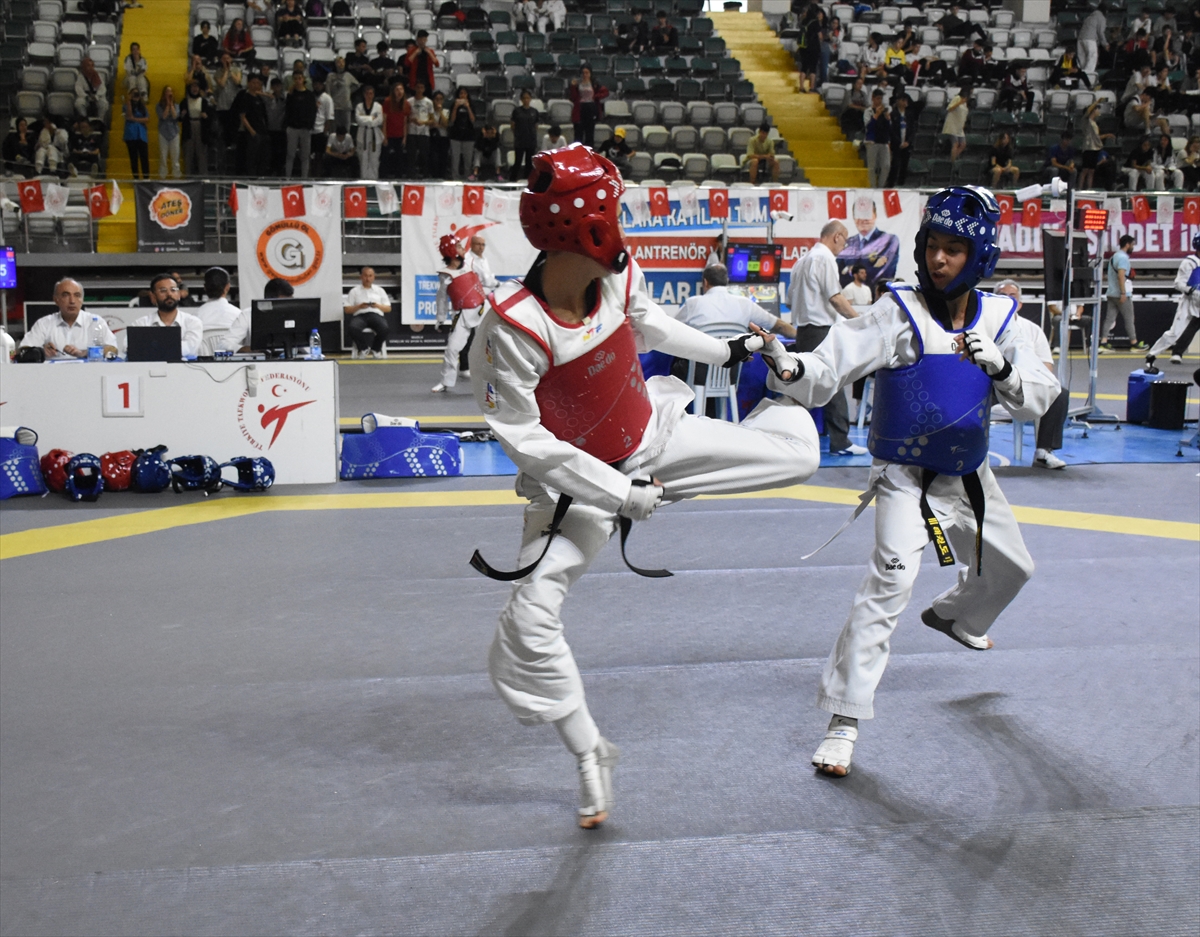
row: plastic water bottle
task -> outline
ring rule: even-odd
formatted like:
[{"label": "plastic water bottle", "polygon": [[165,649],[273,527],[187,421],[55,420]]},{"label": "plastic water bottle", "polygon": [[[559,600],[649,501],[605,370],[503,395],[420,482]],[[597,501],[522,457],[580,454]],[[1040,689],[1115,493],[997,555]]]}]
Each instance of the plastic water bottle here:
[{"label": "plastic water bottle", "polygon": [[323,358],[322,352],[321,339],[318,329],[314,328],[311,333],[310,340],[310,349],[309,358],[312,360],[318,360]]}]

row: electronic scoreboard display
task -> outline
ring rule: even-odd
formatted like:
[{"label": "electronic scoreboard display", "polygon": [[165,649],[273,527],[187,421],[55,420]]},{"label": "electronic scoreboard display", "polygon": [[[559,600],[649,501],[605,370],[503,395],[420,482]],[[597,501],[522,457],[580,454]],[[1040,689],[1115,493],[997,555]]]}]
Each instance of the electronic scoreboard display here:
[{"label": "electronic scoreboard display", "polygon": [[731,243],[726,246],[726,266],[728,270],[730,283],[759,284],[776,284],[780,281],[783,245]]},{"label": "electronic scoreboard display", "polygon": [[15,251],[13,247],[0,247],[0,289],[12,289],[17,287],[17,279],[15,259]]}]

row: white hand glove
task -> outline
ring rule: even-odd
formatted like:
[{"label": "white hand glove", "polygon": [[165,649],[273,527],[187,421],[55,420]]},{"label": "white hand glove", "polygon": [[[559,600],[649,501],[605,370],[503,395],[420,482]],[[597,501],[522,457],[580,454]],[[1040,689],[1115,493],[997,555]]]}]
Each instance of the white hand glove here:
[{"label": "white hand glove", "polygon": [[[786,351],[778,337],[773,337],[762,349],[762,357],[777,378],[786,383],[793,383],[804,376],[804,366],[799,356]],[[784,377],[785,371],[788,376]]]},{"label": "white hand glove", "polygon": [[978,366],[990,377],[995,378],[1001,374],[1009,364],[997,346],[987,334],[979,330],[966,330],[964,334],[964,352],[971,361]]},{"label": "white hand glove", "polygon": [[661,484],[655,484],[639,483],[635,481],[632,485],[629,493],[618,513],[622,516],[637,521],[643,521],[649,518],[661,502],[664,494],[664,489]]}]

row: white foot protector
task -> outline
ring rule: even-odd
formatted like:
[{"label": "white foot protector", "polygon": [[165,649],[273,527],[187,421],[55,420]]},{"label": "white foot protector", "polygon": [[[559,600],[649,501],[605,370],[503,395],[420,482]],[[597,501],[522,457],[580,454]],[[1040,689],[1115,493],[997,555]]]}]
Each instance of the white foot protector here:
[{"label": "white foot protector", "polygon": [[440,382],[431,388],[431,393],[445,393],[447,390],[446,386]]},{"label": "white foot protector", "polygon": [[614,804],[612,772],[619,759],[620,752],[616,746],[601,736],[595,749],[577,758],[580,784],[579,824],[581,828],[592,829],[600,826],[607,818]]},{"label": "white foot protector", "polygon": [[[813,765],[824,773],[837,777],[849,775],[854,746],[857,736],[857,719],[835,715],[831,721],[825,738],[814,754],[812,760]],[[841,772],[831,769],[844,768]]]},{"label": "white foot protector", "polygon": [[968,634],[955,621],[943,619],[934,612],[931,607],[922,612],[921,619],[929,627],[944,634],[963,645],[971,649],[985,651],[993,647],[993,643],[987,635],[979,636]]}]

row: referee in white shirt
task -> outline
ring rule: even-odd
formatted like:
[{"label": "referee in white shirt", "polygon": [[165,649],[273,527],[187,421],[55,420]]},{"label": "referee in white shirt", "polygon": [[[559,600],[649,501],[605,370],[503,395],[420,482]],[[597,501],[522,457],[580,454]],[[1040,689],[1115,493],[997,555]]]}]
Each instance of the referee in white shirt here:
[{"label": "referee in white shirt", "polygon": [[[857,317],[857,313],[842,292],[836,257],[846,244],[848,230],[838,221],[830,221],[821,229],[819,241],[793,266],[788,299],[793,323],[797,328],[797,338],[793,348],[799,352],[811,352],[819,346],[840,316],[849,319]],[[844,391],[839,391],[823,409],[825,429],[830,439],[830,452],[834,455],[859,455],[867,453],[867,449],[852,443],[848,436],[849,412]]]},{"label": "referee in white shirt", "polygon": [[[375,284],[375,270],[370,267],[363,267],[360,272],[361,285],[352,288],[347,295],[343,311],[347,318],[346,331],[360,352],[383,357],[383,349],[389,330],[385,314],[391,311],[390,299],[382,288]],[[371,338],[367,338],[366,332],[374,333]]]},{"label": "referee in white shirt", "polygon": [[55,284],[53,298],[59,311],[39,318],[21,340],[20,347],[42,347],[47,359],[58,358],[83,358],[87,356],[89,346],[102,345],[106,356],[117,353],[116,340],[106,321],[100,316],[83,311],[84,291],[82,285],[70,278],[64,278]]},{"label": "referee in white shirt", "polygon": [[203,324],[199,318],[178,308],[180,297],[180,285],[172,273],[162,273],[155,276],[150,283],[150,294],[157,307],[157,312],[141,317],[130,324],[134,327],[177,327],[181,329],[181,350],[184,358],[193,358],[198,355],[203,337]]},{"label": "referee in white shirt", "polygon": [[700,331],[709,326],[725,323],[736,323],[745,330],[751,322],[765,330],[777,333],[791,339],[796,338],[796,328],[759,306],[747,297],[731,294],[728,290],[728,270],[723,264],[715,263],[705,267],[702,276],[702,294],[688,299],[681,308],[677,316],[678,320]]}]

